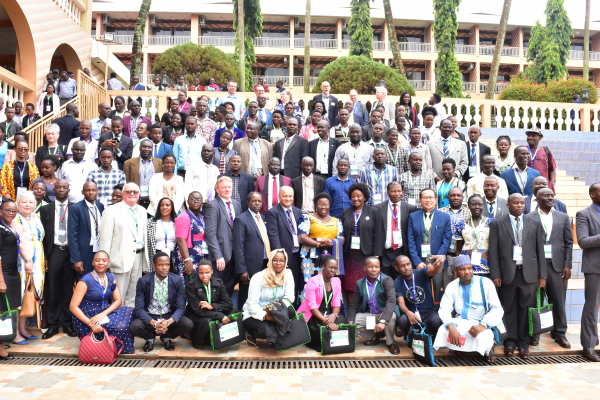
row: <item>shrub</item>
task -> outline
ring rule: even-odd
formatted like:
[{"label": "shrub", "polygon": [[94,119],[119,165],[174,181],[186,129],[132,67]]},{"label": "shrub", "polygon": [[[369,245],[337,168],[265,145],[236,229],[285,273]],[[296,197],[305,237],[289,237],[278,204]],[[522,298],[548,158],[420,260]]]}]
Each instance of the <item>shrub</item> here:
[{"label": "shrub", "polygon": [[500,95],[500,100],[529,101],[545,102],[548,101],[548,95],[546,86],[543,84],[538,84],[520,74],[511,78],[510,85],[503,89]]},{"label": "shrub", "polygon": [[550,100],[548,101],[557,102],[570,103],[574,100],[572,98],[574,94],[581,94],[581,91],[586,87],[589,91],[589,99],[587,103],[596,104],[598,100],[598,95],[597,90],[593,82],[587,81],[581,78],[575,78],[571,77],[565,81],[561,80],[557,81],[548,81],[547,88]]},{"label": "shrub", "polygon": [[588,88],[590,94],[588,103],[595,104],[598,100],[598,94],[593,82],[589,82],[579,78],[570,78],[566,80],[549,80],[547,85],[534,83],[531,79],[527,78],[523,73],[511,77],[511,83],[500,93],[500,100],[528,101],[547,102],[554,102],[571,103],[574,94],[581,94],[582,88]]}]

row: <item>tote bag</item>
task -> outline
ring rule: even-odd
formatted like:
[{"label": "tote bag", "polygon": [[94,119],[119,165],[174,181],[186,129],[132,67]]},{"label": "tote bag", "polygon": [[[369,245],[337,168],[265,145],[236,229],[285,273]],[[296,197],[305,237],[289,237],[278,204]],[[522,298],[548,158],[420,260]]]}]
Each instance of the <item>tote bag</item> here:
[{"label": "tote bag", "polygon": [[0,315],[0,342],[6,343],[7,342],[12,342],[16,337],[16,333],[18,310],[11,310],[6,294],[3,294],[4,296],[8,311],[5,312]]},{"label": "tote bag", "polygon": [[25,290],[23,297],[20,315],[20,317],[32,317],[38,315],[38,302],[39,298],[33,282],[33,278],[31,274],[27,272]]},{"label": "tote bag", "polygon": [[338,330],[334,331],[324,325],[320,327],[321,343],[321,354],[324,355],[351,353],[355,351],[355,346],[357,330],[357,324],[338,324]]},{"label": "tote bag", "polygon": [[[123,349],[123,344],[120,339],[109,335],[107,331],[103,328],[103,338],[99,341],[93,332],[91,332],[81,340],[79,352],[79,362],[86,364],[103,364],[107,365],[112,364],[116,361],[117,355],[120,354]],[[121,349],[117,351],[117,340],[121,345]]]},{"label": "tote bag", "polygon": [[[274,349],[277,350],[283,351],[308,343],[311,339],[309,330],[306,321],[304,317],[304,313],[298,314],[294,311],[295,315],[294,319],[290,319],[290,332],[284,335],[280,343],[274,344]],[[287,309],[294,309],[290,305]]]},{"label": "tote bag", "polygon": [[245,332],[242,319],[243,314],[240,312],[228,315],[230,322],[224,325],[222,321],[214,320],[209,322],[209,326],[211,342],[211,346],[214,351],[218,351],[240,343],[245,339]]},{"label": "tote bag", "polygon": [[536,306],[528,309],[529,331],[529,336],[541,335],[539,334],[550,332],[554,327],[553,315],[552,314],[553,305],[548,303],[548,298],[544,292],[544,296],[546,301],[546,306],[543,306],[540,298],[540,287],[538,286],[536,290]]},{"label": "tote bag", "polygon": [[434,357],[432,335],[425,333],[426,327],[419,322],[419,323],[411,328],[408,339],[409,345],[415,358],[421,362],[431,367],[436,367]]}]

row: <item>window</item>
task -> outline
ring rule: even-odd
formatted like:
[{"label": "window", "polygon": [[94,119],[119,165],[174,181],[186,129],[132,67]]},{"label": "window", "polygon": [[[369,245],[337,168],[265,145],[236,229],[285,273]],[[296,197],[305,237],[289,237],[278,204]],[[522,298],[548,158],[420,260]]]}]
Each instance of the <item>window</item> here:
[{"label": "window", "polygon": [[425,80],[424,77],[425,74],[424,71],[413,71],[409,72],[406,72],[407,78],[409,80]]},{"label": "window", "polygon": [[322,31],[315,32],[311,31],[311,39],[335,39],[335,32],[320,32]]},{"label": "window", "polygon": [[462,81],[465,82],[470,82],[470,73],[463,73],[462,76]]},{"label": "window", "polygon": [[235,36],[235,30],[226,28],[222,29],[218,28],[216,29],[202,29],[202,36],[224,37],[231,37]]},{"label": "window", "polygon": [[400,42],[409,42],[420,43],[424,43],[425,41],[424,35],[410,35],[398,34],[396,39]]},{"label": "window", "polygon": [[[318,77],[323,68],[310,68],[310,71],[309,76],[312,77]],[[304,71],[302,67],[294,67],[294,76],[302,76],[304,75]]]},{"label": "window", "polygon": [[457,38],[456,43],[458,45],[468,45],[469,43],[469,39],[467,38]]},{"label": "window", "polygon": [[373,40],[374,42],[381,41],[381,39],[380,35],[376,34],[373,35]]},{"label": "window", "polygon": [[153,35],[158,36],[190,36],[191,32],[191,28],[167,28],[155,27],[157,28],[153,28]]},{"label": "window", "polygon": [[134,35],[135,28],[134,27],[128,28],[118,27],[120,28],[111,27],[107,27],[105,31],[109,33],[113,33],[116,35]]},{"label": "window", "polygon": [[[578,51],[582,51],[584,50],[583,43],[579,44],[580,43],[571,43],[571,47],[570,45],[571,50]],[[592,51],[592,46],[590,42],[589,45],[589,51]]]},{"label": "window", "polygon": [[275,30],[269,29],[267,30],[263,29],[262,33],[262,37],[279,38],[289,38],[289,31],[285,30]]}]

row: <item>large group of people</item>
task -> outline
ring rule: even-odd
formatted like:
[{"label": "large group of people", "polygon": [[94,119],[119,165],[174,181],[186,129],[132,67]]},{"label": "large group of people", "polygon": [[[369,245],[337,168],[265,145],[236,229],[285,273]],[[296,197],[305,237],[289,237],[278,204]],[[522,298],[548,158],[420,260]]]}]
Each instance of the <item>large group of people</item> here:
[{"label": "large group of people", "polygon": [[[527,146],[511,147],[511,138],[501,135],[496,142],[500,157],[493,157],[489,147],[480,142],[481,128],[471,125],[467,134],[456,131],[458,121],[443,108],[436,94],[421,111],[423,127],[408,92],[396,102],[380,87],[370,112],[353,90],[344,105],[330,93],[330,84],[324,81],[321,94],[314,97],[309,119],[305,122],[290,92],[281,90],[281,104],[268,105],[261,83],[254,87],[257,96],[248,103],[236,95],[237,83],[230,81],[212,113],[204,96],[194,106],[187,102],[188,89],[181,78],[181,91],[158,124],[140,114],[140,103],[132,99],[124,112],[125,98],[116,98],[114,111],[106,102],[98,106],[98,119],[78,121],[77,105],[67,104],[67,114],[46,127],[45,144],[31,154],[27,135],[15,120],[15,108],[5,107],[6,122],[0,123],[0,139],[6,153],[0,175],[2,198],[0,216],[0,311],[18,308],[30,280],[48,310],[39,323],[47,340],[62,330],[68,335],[80,337],[105,330],[123,341],[123,353],[134,353],[133,337],[145,339],[143,350],[152,352],[157,335],[171,351],[178,336],[187,337],[198,350],[210,341],[209,322],[229,323],[231,314],[241,312],[248,347],[257,347],[260,339],[271,343],[282,323],[281,303],[305,316],[311,338],[308,347],[321,349],[320,326],[336,331],[339,324],[354,323],[365,345],[377,345],[383,338],[391,354],[401,352],[395,337],[405,337],[419,323],[434,337],[434,348],[447,347],[459,353],[474,351],[495,362],[493,327],[506,325],[505,354],[529,358],[529,345],[537,345],[540,336],[528,336],[527,309],[533,305],[536,286],[544,289],[553,305],[553,337],[561,347],[569,348],[565,308],[566,290],[571,268],[573,238],[565,205],[554,197],[555,164],[549,149],[539,144],[544,134],[538,127],[527,130]],[[600,185],[589,187],[593,206],[577,214],[577,231],[586,277],[586,303],[581,334],[585,357],[596,361],[598,299],[594,253],[599,251]],[[28,333],[25,317],[19,319],[15,345],[25,345],[38,338]],[[39,104],[51,111],[56,105],[50,82]],[[0,360],[11,356],[0,346]]]}]

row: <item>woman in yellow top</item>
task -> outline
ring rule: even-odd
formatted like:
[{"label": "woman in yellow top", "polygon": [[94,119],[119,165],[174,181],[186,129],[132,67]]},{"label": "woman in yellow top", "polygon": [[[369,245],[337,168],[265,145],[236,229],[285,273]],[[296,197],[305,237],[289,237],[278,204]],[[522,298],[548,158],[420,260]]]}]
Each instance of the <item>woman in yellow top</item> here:
[{"label": "woman in yellow top", "polygon": [[16,201],[19,193],[31,190],[34,180],[39,177],[39,171],[35,164],[31,163],[27,158],[29,150],[29,146],[27,142],[23,141],[18,141],[15,146],[16,160],[4,164],[0,172],[0,179],[2,190],[2,196]]}]

